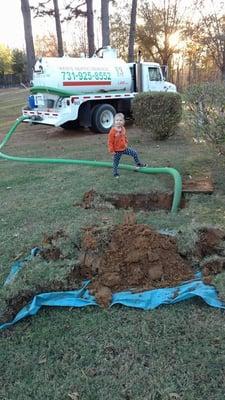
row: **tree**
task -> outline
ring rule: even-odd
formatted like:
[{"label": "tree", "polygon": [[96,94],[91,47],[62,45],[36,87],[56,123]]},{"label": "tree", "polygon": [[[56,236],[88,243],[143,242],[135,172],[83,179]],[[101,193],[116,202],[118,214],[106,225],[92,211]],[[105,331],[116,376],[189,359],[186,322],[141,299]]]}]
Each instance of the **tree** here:
[{"label": "tree", "polygon": [[94,35],[94,27],[93,8],[93,1],[91,0],[86,0],[87,10],[87,27],[88,43],[88,47],[89,57],[93,56],[94,52],[95,52]]},{"label": "tree", "polygon": [[62,31],[61,27],[60,14],[59,9],[58,0],[53,0],[53,7],[51,6],[48,8],[45,7],[50,3],[51,5],[51,0],[47,0],[39,2],[37,6],[32,6],[30,7],[34,14],[34,18],[41,17],[49,16],[50,17],[54,16],[56,28],[57,41],[58,53],[58,57],[62,57],[64,53],[63,46]]},{"label": "tree", "polygon": [[163,0],[163,6],[156,6],[154,2],[150,7],[148,2],[144,1],[140,9],[139,13],[143,21],[142,25],[138,25],[137,36],[138,42],[142,49],[143,53],[148,59],[150,58],[164,65],[169,65],[172,56],[175,51],[175,46],[170,44],[170,37],[180,29],[181,17],[178,12],[180,0],[174,0],[172,5],[170,1]]},{"label": "tree", "polygon": [[[78,19],[76,23],[77,31],[73,36],[73,45],[71,49],[70,47],[70,55],[74,57],[78,57],[78,58],[82,56],[87,56],[88,54],[88,47],[87,36],[85,20],[83,19]],[[78,35],[77,33],[78,31]]]},{"label": "tree", "polygon": [[[73,4],[75,0],[71,0],[70,4],[69,4],[64,8],[67,12],[67,16],[64,17],[63,22],[72,20],[74,17],[78,19],[79,16],[88,18],[87,19],[87,28],[88,46],[88,50],[89,56],[92,56],[94,52],[95,48],[94,41],[94,27],[93,6],[93,0],[87,0],[75,5]],[[84,6],[86,6],[86,10],[83,9]]]},{"label": "tree", "polygon": [[61,57],[62,57],[64,53],[63,50],[63,45],[62,34],[60,18],[58,2],[58,0],[53,0],[54,8],[54,12],[56,28],[57,39],[58,47],[58,56]]},{"label": "tree", "polygon": [[32,79],[33,67],[35,63],[35,52],[34,47],[32,30],[31,17],[30,9],[29,0],[21,0],[21,9],[23,17],[24,26],[25,38],[26,47],[27,63],[28,79],[30,80]]},{"label": "tree", "polygon": [[49,34],[47,35],[41,36],[37,36],[35,41],[35,45],[36,53],[39,57],[57,57],[58,53],[57,49],[57,45],[56,36],[53,34]]},{"label": "tree", "polygon": [[12,62],[11,69],[12,67],[12,72],[18,76],[19,76],[20,80],[20,81],[24,80],[27,72],[27,68],[26,55],[24,52],[18,49],[13,49],[12,52]]},{"label": "tree", "polygon": [[201,1],[197,0],[196,5],[201,15],[201,19],[198,24],[195,25],[195,29],[199,32],[200,40],[200,44],[204,49],[211,57],[214,61],[221,74],[221,79],[225,82],[225,16],[222,8],[215,8],[214,0],[211,0],[212,8],[209,14],[203,15],[201,10],[205,8],[205,0]]},{"label": "tree", "polygon": [[110,45],[110,41],[109,24],[109,0],[101,0],[101,15],[102,33],[102,47]]},{"label": "tree", "polygon": [[85,56],[88,55],[88,44],[87,39],[86,24],[84,18],[81,18],[76,20],[76,31],[72,36],[73,41],[73,45],[70,49],[70,55],[74,57],[80,57],[81,55]]},{"label": "tree", "polygon": [[12,63],[12,56],[11,52],[9,48],[2,44],[0,44],[0,76],[3,77],[4,75],[12,72],[12,67],[11,69]]},{"label": "tree", "polygon": [[128,62],[133,62],[134,60],[134,44],[135,40],[136,24],[137,5],[137,0],[132,0],[131,16],[130,27],[129,37],[128,56]]},{"label": "tree", "polygon": [[129,26],[130,12],[130,8],[128,3],[124,3],[126,4],[123,4],[123,13],[122,11],[122,7],[118,5],[116,9],[116,12],[113,13],[110,19],[111,46],[117,49],[120,57],[121,57],[125,60],[128,60],[128,45],[130,25]]},{"label": "tree", "polygon": [[215,73],[216,69],[215,63],[206,48],[203,44],[203,37],[202,33],[198,28],[198,24],[194,23],[188,20],[184,26],[182,35],[185,40],[186,46],[183,50],[183,55],[184,71],[186,75],[186,79],[188,84],[198,83],[200,82],[207,81],[212,78]]}]

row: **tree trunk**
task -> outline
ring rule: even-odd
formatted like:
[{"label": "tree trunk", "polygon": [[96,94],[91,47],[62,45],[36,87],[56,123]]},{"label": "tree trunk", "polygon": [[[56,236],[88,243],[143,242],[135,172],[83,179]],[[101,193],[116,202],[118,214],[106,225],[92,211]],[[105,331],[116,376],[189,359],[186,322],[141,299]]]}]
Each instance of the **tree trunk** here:
[{"label": "tree trunk", "polygon": [[27,61],[28,79],[31,80],[32,78],[33,73],[33,69],[35,62],[35,54],[34,47],[32,30],[31,17],[30,9],[29,0],[21,0],[21,9],[23,17],[24,27],[25,39],[26,49]]},{"label": "tree trunk", "polygon": [[110,45],[110,41],[109,26],[109,0],[101,0],[101,13],[102,31],[102,47]]},{"label": "tree trunk", "polygon": [[89,57],[92,57],[95,51],[94,38],[94,27],[93,8],[93,1],[91,0],[86,0],[87,8],[87,27],[88,43],[88,47]]},{"label": "tree trunk", "polygon": [[163,13],[163,26],[164,40],[164,44],[162,52],[162,63],[165,67],[166,66],[169,68],[168,62],[169,64],[169,54],[168,56],[169,50],[169,42],[168,40],[170,28],[169,25],[169,20],[168,22],[170,11],[170,3],[166,4],[166,1],[164,0]]},{"label": "tree trunk", "polygon": [[137,0],[132,0],[131,18],[130,23],[129,43],[128,50],[128,62],[133,62],[134,60],[134,44],[135,40],[136,24],[136,18],[137,4]]},{"label": "tree trunk", "polygon": [[62,57],[64,53],[63,48],[62,34],[60,18],[58,3],[58,0],[53,0],[54,8],[54,12],[56,28],[57,37],[58,49],[58,56],[61,57]]},{"label": "tree trunk", "polygon": [[221,79],[224,83],[225,81],[225,66],[222,66],[221,71]]},{"label": "tree trunk", "polygon": [[223,45],[222,54],[222,62],[220,67],[221,75],[221,79],[224,83],[225,81],[225,44]]}]

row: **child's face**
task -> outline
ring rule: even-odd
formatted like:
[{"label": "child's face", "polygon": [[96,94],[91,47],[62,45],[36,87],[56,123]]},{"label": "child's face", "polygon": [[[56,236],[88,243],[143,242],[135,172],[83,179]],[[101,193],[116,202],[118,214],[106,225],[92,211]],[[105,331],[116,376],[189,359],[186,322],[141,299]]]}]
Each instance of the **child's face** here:
[{"label": "child's face", "polygon": [[124,124],[124,118],[121,116],[116,116],[115,119],[115,126],[118,127],[122,127]]}]

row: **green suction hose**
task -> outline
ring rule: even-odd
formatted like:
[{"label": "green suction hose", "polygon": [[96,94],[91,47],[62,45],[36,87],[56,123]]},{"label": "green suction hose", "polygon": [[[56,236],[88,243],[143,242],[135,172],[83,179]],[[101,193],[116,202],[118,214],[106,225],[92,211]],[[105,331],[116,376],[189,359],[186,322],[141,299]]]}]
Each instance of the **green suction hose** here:
[{"label": "green suction hose", "polygon": [[[88,166],[112,168],[112,162],[105,162],[86,160],[63,159],[45,158],[21,157],[8,155],[0,152],[0,157],[7,160],[13,161],[33,163],[39,163],[43,164],[47,163],[52,164],[72,164]],[[172,176],[174,180],[174,193],[171,211],[172,213],[176,213],[179,207],[182,191],[182,181],[181,177],[179,173],[176,169],[167,167],[157,167],[155,168],[149,167],[145,168],[139,168],[138,172],[149,174],[168,174]],[[19,124],[24,120],[29,118],[22,116],[17,119],[8,132],[0,144],[0,150],[7,143]],[[120,169],[129,170],[134,170],[134,166],[124,164],[120,164]]]}]

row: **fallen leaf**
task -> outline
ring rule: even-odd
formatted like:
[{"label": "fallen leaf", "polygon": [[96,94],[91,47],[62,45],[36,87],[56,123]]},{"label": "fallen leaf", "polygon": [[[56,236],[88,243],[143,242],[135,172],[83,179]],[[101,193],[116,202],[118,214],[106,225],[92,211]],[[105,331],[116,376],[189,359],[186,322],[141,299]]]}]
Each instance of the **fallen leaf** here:
[{"label": "fallen leaf", "polygon": [[40,356],[38,362],[38,364],[42,364],[46,363],[47,359],[45,356]]},{"label": "fallen leaf", "polygon": [[25,254],[22,252],[20,253],[13,258],[14,261],[18,260]]},{"label": "fallen leaf", "polygon": [[180,400],[181,399],[179,395],[176,393],[170,393],[169,395],[169,399],[172,400]]},{"label": "fallen leaf", "polygon": [[75,393],[68,394],[68,397],[73,400],[79,400],[79,394],[77,392],[73,392]]}]

